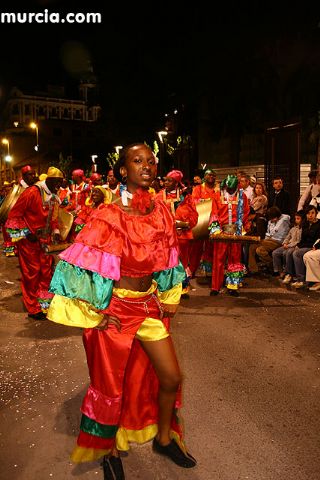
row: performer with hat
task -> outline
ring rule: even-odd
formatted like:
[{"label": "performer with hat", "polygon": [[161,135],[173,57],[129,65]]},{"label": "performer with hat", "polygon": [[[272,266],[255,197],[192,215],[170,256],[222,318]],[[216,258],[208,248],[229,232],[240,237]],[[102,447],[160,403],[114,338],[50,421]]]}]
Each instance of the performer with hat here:
[{"label": "performer with hat", "polygon": [[69,197],[69,203],[65,210],[75,214],[82,208],[89,193],[89,185],[86,181],[83,169],[76,169],[72,171],[72,180],[73,182],[70,187],[71,193]]},{"label": "performer with hat", "polygon": [[165,188],[158,193],[155,197],[162,200],[168,205],[173,216],[176,222],[176,226],[179,246],[179,257],[186,272],[186,279],[183,283],[183,290],[182,292],[183,298],[188,298],[189,285],[190,281],[191,273],[189,266],[190,260],[191,242],[193,238],[192,229],[197,224],[198,218],[198,213],[196,209],[195,202],[191,194],[187,190],[182,183],[183,173],[178,170],[171,170],[164,178],[164,184]]},{"label": "performer with hat", "polygon": [[112,199],[112,194],[110,189],[106,189],[100,185],[97,185],[92,188],[90,196],[86,199],[84,207],[80,211],[74,221],[74,233],[73,237],[82,230],[82,229],[86,224],[93,213],[111,203]]},{"label": "performer with hat", "polygon": [[32,186],[36,181],[36,175],[34,169],[30,165],[26,165],[21,168],[21,177],[19,181],[18,185],[13,185],[11,189],[7,192],[7,201],[3,203],[1,208],[0,223],[2,223],[2,229],[4,242],[3,245],[3,249],[5,256],[9,257],[11,256],[15,256],[17,253],[16,245],[12,241],[5,228],[4,224],[7,219],[8,213],[14,205],[23,191],[30,186]]},{"label": "performer with hat", "polygon": [[[190,257],[190,269],[193,277],[194,276],[201,262],[200,272],[201,272],[203,276],[211,276],[212,252],[212,246],[207,238],[206,240],[201,239],[197,239],[190,242],[192,243]],[[202,202],[212,200],[216,192],[219,191],[219,185],[216,181],[216,172],[211,169],[207,169],[204,174],[204,180],[200,185],[196,185],[193,189],[192,195],[196,204]]]},{"label": "performer with hat", "polygon": [[[238,178],[234,175],[228,175],[221,183],[221,191],[216,193],[212,203],[212,210],[209,225],[209,230],[211,235],[221,234],[223,232],[226,236],[231,235],[242,235],[245,230],[249,228],[248,219],[250,209],[248,200],[242,189],[238,189]],[[225,276],[225,283],[229,293],[236,296],[238,295],[238,289],[245,271],[245,267],[241,262],[241,243],[231,243],[227,237],[225,241],[214,242],[212,272],[212,283],[210,295],[217,295],[223,284]],[[226,272],[224,267],[227,261]]]},{"label": "performer with hat", "polygon": [[53,257],[44,253],[42,245],[50,243],[53,237],[58,240],[59,233],[57,217],[59,202],[57,193],[64,177],[63,173],[55,167],[49,167],[45,181],[39,182],[25,190],[9,213],[5,227],[12,240],[17,243],[18,255],[22,278],[21,285],[23,300],[29,317],[38,320],[44,320],[46,317],[42,310],[46,310],[51,296],[48,291],[52,275]]}]

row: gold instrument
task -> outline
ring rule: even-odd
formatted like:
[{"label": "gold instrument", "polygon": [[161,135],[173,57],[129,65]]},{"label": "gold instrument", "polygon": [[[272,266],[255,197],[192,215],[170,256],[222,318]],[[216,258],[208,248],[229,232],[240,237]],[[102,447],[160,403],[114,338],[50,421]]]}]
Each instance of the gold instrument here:
[{"label": "gold instrument", "polygon": [[208,228],[209,224],[210,216],[212,208],[212,199],[206,199],[196,204],[196,209],[198,213],[198,221],[196,226],[192,230],[193,238],[197,240],[200,239],[204,239],[208,238],[209,234]]},{"label": "gold instrument", "polygon": [[74,218],[74,216],[69,212],[64,209],[59,207],[58,212],[58,223],[60,232],[60,236],[62,241],[65,241],[70,231],[73,224]]},{"label": "gold instrument", "polygon": [[8,193],[0,207],[0,224],[4,224],[6,222],[8,215],[9,212],[13,207],[17,201],[22,192],[26,189],[19,184],[15,184],[12,188]]}]

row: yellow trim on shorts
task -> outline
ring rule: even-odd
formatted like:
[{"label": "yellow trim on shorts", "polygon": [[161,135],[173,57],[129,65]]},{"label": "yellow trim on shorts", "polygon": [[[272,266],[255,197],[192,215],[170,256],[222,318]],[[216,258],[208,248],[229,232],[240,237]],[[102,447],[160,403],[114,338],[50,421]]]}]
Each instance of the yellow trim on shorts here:
[{"label": "yellow trim on shorts", "polygon": [[166,338],[170,336],[170,335],[162,321],[158,319],[150,318],[152,317],[147,317],[140,326],[135,336],[135,338],[141,341],[158,341]]}]

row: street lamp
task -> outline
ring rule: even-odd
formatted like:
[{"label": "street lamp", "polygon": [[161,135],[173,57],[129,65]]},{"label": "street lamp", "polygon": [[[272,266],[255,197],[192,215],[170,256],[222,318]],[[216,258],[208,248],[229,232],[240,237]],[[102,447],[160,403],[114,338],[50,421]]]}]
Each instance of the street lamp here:
[{"label": "street lamp", "polygon": [[119,145],[114,147],[117,154],[118,156],[120,152],[120,151],[123,147],[124,146]]},{"label": "street lamp", "polygon": [[10,154],[10,145],[9,147],[10,143],[9,140],[5,138],[2,139],[2,144],[7,145],[7,155],[4,157],[5,161],[10,162],[12,161],[12,156]]},{"label": "street lamp", "polygon": [[36,145],[34,147],[35,151],[37,151],[38,153],[39,147],[39,137],[38,126],[35,122],[31,122],[30,124],[30,128],[34,129],[36,132]]}]

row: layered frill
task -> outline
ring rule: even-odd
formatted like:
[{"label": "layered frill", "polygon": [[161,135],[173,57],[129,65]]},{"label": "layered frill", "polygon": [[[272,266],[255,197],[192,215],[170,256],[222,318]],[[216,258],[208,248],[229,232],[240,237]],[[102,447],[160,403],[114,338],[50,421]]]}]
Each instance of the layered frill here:
[{"label": "layered frill", "polygon": [[5,224],[6,230],[12,241],[12,242],[16,242],[25,238],[26,238],[27,235],[31,233],[25,222],[22,218],[14,218],[12,219],[8,219]]}]

